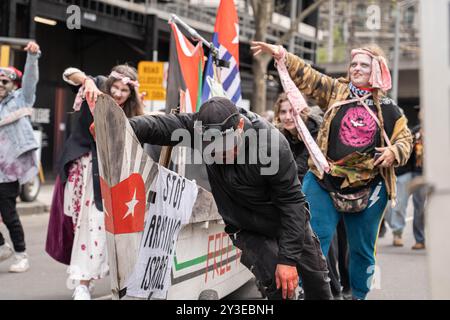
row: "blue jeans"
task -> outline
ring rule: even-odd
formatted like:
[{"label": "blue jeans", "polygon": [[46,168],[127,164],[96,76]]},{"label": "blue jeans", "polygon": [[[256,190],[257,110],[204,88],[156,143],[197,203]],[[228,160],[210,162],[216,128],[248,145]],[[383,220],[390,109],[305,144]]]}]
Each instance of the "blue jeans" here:
[{"label": "blue jeans", "polygon": [[397,184],[396,182],[397,190],[397,203],[395,207],[388,206],[385,219],[392,230],[394,235],[401,236],[405,227],[406,223],[407,210],[408,202],[410,195],[408,191],[408,185],[411,181],[413,177],[412,171],[404,174],[397,177]]},{"label": "blue jeans", "polygon": [[343,217],[346,229],[349,248],[349,270],[350,284],[353,296],[358,299],[365,299],[371,287],[371,280],[375,270],[375,249],[380,225],[387,202],[387,194],[384,182],[381,182],[374,187],[371,193],[368,207],[364,211],[353,214],[343,214],[338,212],[333,205],[332,200],[328,192],[319,185],[313,173],[309,172],[305,176],[302,189],[310,206],[312,228],[319,238],[323,254],[328,255],[329,247],[338,223],[341,217]]},{"label": "blue jeans", "polygon": [[[386,214],[386,220],[393,231],[393,234],[401,236],[406,225],[407,207],[409,198],[411,195],[408,191],[408,184],[416,177],[421,175],[419,174],[410,172],[397,177],[397,204],[394,208],[388,207]],[[424,188],[420,188],[412,193],[414,210],[413,231],[414,237],[416,242],[421,243],[425,243],[424,230],[424,218],[426,195],[426,191]]]},{"label": "blue jeans", "polygon": [[[413,193],[414,216],[413,225],[413,232],[416,243],[425,243],[424,229],[425,219],[424,215],[425,211],[426,192],[426,188],[420,188]],[[420,176],[420,174],[414,173],[413,176],[414,177]]]}]

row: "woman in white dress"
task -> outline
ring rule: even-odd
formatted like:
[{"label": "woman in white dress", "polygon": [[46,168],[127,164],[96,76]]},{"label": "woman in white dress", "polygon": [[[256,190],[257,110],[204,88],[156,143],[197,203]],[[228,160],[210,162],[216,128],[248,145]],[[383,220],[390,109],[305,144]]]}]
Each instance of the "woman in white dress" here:
[{"label": "woman in white dress", "polygon": [[70,258],[68,288],[75,288],[73,296],[75,300],[88,300],[93,287],[93,280],[97,280],[105,277],[109,272],[106,242],[105,223],[100,188],[92,113],[86,100],[95,101],[100,94],[109,94],[124,111],[128,118],[143,114],[143,105],[139,95],[136,69],[126,65],[119,65],[113,68],[109,77],[98,76],[93,78],[85,75],[81,70],[74,68],[68,68],[63,75],[63,79],[68,83],[79,88],[77,97],[73,108],[79,115],[71,135],[65,143],[60,164],[59,176],[64,188],[64,194],[63,207],[64,215],[72,218],[74,231],[73,243]]}]

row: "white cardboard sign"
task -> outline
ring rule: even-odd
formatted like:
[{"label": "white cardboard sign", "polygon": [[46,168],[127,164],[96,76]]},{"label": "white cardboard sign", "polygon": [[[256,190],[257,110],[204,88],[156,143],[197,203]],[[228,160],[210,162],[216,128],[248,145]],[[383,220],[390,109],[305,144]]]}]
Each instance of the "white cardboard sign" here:
[{"label": "white cardboard sign", "polygon": [[193,207],[197,197],[198,189],[197,185],[193,182],[165,168],[160,167],[156,185],[156,199],[155,204],[150,205],[140,246],[138,259],[134,271],[128,281],[127,286],[127,295],[131,297],[146,298],[165,298],[170,285],[170,271],[172,267],[175,247],[177,240],[178,234],[182,226],[189,223]]}]

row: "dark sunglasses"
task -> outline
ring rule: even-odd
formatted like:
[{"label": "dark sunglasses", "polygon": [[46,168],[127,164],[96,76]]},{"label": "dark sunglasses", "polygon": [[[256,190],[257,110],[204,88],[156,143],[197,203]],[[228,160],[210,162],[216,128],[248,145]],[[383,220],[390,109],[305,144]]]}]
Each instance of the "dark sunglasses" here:
[{"label": "dark sunglasses", "polygon": [[17,77],[16,73],[7,68],[0,68],[0,75],[3,75],[11,79],[12,80],[16,80],[17,78]]},{"label": "dark sunglasses", "polygon": [[5,86],[11,83],[12,81],[4,79],[0,80],[0,82],[3,83],[1,84]]},{"label": "dark sunglasses", "polygon": [[200,133],[202,134],[206,131],[210,129],[214,129],[219,131],[224,134],[228,133],[230,131],[234,131],[234,128],[230,128],[226,130],[223,130],[223,128],[227,123],[228,121],[234,117],[239,116],[239,113],[233,113],[224,120],[224,121],[220,123],[206,124],[202,124],[202,126],[200,121],[195,121],[194,126],[195,130]]}]

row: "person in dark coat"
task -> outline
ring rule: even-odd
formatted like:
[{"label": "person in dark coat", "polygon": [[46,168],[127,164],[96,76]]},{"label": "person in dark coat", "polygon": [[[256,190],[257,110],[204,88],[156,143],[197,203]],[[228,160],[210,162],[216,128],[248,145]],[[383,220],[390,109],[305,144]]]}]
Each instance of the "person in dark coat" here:
[{"label": "person in dark coat", "polygon": [[[237,107],[227,98],[215,97],[203,103],[199,112],[191,114],[173,114],[154,116],[145,115],[130,119],[131,125],[141,143],[177,146],[181,139],[171,139],[172,132],[182,128],[186,134],[183,145],[193,147],[197,144],[189,142],[201,137],[203,149],[203,156],[211,189],[219,211],[225,223],[225,229],[235,245],[242,251],[241,263],[253,272],[269,299],[293,298],[298,284],[298,273],[302,275],[306,299],[330,299],[331,295],[326,260],[320,249],[320,244],[309,223],[310,215],[297,174],[297,168],[288,143],[284,136],[263,118],[253,113]],[[269,161],[265,161],[263,155],[269,155]],[[251,158],[258,154],[258,159]]]},{"label": "person in dark coat", "polygon": [[[308,164],[309,153],[298,132],[295,125],[291,109],[291,105],[287,97],[286,93],[281,93],[274,105],[274,125],[281,131],[288,141],[295,160],[297,165],[297,173],[300,181],[302,182],[304,176],[309,169]],[[341,220],[337,227],[337,231],[331,243],[327,260],[329,272],[331,291],[335,299],[341,299],[344,290],[344,296],[348,297],[349,286],[348,275],[348,249],[346,241],[345,226]],[[314,109],[309,107],[302,110],[300,114],[303,121],[314,139],[316,139],[321,124],[323,119],[321,114]],[[303,291],[300,282],[300,294],[299,298],[301,299]]]}]

